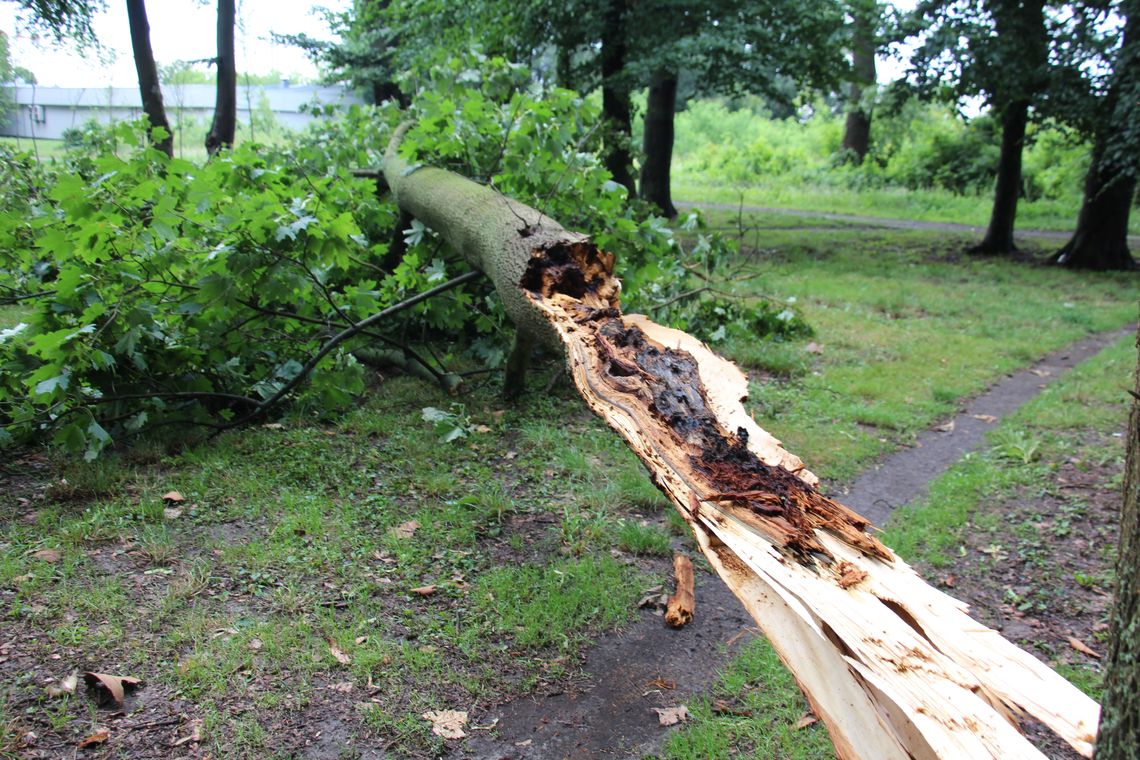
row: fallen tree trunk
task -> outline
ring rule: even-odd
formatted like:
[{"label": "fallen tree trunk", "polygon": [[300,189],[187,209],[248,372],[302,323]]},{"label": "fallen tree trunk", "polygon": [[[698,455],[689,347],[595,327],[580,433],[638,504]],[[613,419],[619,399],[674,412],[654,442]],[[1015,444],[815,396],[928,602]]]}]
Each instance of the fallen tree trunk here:
[{"label": "fallen tree trunk", "polygon": [[620,283],[612,274],[614,256],[593,246],[586,236],[568,231],[533,208],[449,172],[411,166],[397,155],[398,132],[385,160],[384,174],[400,208],[430,227],[492,281],[521,333],[560,348],[582,398],[625,440],[688,523],[704,555],[760,625],[826,726],[840,758],[1043,758],[1017,729],[1016,717],[1023,712],[1039,719],[1086,757],[1091,754],[1099,710],[1097,704],[1042,663],[965,614],[967,606],[928,585],[870,533],[867,520],[819,492],[815,475],[752,420],[741,404],[747,393],[746,376],[695,338],[620,310]]}]

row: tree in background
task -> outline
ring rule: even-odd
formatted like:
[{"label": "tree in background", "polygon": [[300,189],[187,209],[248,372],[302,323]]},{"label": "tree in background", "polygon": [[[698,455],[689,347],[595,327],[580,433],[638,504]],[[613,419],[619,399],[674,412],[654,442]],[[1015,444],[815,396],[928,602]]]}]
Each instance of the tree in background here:
[{"label": "tree in background", "polygon": [[152,130],[160,127],[166,134],[154,143],[155,148],[173,157],[173,133],[167,118],[158,72],[150,41],[150,29],[144,0],[127,0],[127,9],[133,53],[143,108]]},{"label": "tree in background", "polygon": [[915,10],[910,31],[923,37],[910,62],[910,76],[924,95],[956,102],[981,97],[1002,124],[1001,148],[990,221],[984,239],[971,251],[989,254],[1009,254],[1016,250],[1014,232],[1017,205],[1021,190],[1021,159],[1030,109],[1046,89],[1051,42],[1046,23],[1046,0],[924,0]]},{"label": "tree in background", "polygon": [[857,164],[861,164],[869,151],[871,128],[872,106],[877,87],[875,56],[878,49],[878,28],[882,12],[877,0],[851,0],[848,10],[850,21],[851,80],[847,84],[847,112],[842,147],[847,157]]},{"label": "tree in background", "polygon": [[205,143],[207,151],[211,156],[224,147],[229,147],[233,145],[236,129],[236,70],[234,32],[236,20],[235,0],[218,0],[217,29],[217,86],[214,116]]},{"label": "tree in background", "polygon": [[98,46],[98,42],[92,26],[92,21],[95,15],[106,8],[106,0],[4,0],[17,3],[21,8],[19,16],[23,25],[35,32],[47,32],[56,43],[70,43],[81,49]]},{"label": "tree in background", "polygon": [[315,39],[305,33],[276,35],[278,41],[300,47],[315,61],[324,66],[327,80],[345,81],[369,94],[373,103],[379,104],[391,100],[407,107],[408,99],[395,80],[396,71],[394,56],[397,40],[386,11],[391,0],[354,0],[352,8],[344,12],[326,14],[326,20],[340,39],[336,42]]},{"label": "tree in background", "polygon": [[1053,258],[1054,262],[1067,267],[1100,270],[1129,270],[1137,268],[1128,248],[1128,222],[1140,167],[1140,2],[1128,0],[1119,9],[1127,17],[1114,63],[1112,77],[1103,96],[1093,99],[1086,109],[1087,130],[1094,134],[1094,146],[1076,229],[1071,239]]}]

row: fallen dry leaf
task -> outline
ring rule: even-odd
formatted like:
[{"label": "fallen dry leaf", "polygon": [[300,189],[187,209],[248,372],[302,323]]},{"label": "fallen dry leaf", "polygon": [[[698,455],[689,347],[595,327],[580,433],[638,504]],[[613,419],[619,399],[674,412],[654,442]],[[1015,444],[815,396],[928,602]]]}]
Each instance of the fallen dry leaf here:
[{"label": "fallen dry leaf", "polygon": [[354,683],[350,681],[340,682],[341,683],[332,684],[327,687],[330,690],[341,693],[348,693],[352,691],[354,687]]},{"label": "fallen dry leaf", "polygon": [[74,672],[60,681],[49,683],[45,688],[47,695],[51,698],[56,698],[71,694],[75,692],[78,682],[78,673]]},{"label": "fallen dry leaf", "polygon": [[1030,372],[1035,375],[1039,377],[1047,377],[1051,375],[1051,372],[1043,369],[1031,369]]},{"label": "fallen dry leaf", "polygon": [[389,530],[390,534],[397,538],[404,539],[411,538],[421,525],[415,519],[404,523]]},{"label": "fallen dry leaf", "polygon": [[359,646],[365,644],[368,640],[369,637],[365,635],[366,636],[360,636],[355,639],[354,643]]},{"label": "fallen dry leaf", "polygon": [[424,713],[422,717],[432,723],[432,733],[446,739],[460,739],[467,736],[462,727],[466,724],[468,715],[466,711],[444,710],[442,711],[431,711]]},{"label": "fallen dry leaf", "polygon": [[647,686],[661,689],[672,690],[676,688],[676,682],[663,679],[660,677],[648,683]]},{"label": "fallen dry leaf", "polygon": [[262,425],[263,429],[274,430],[281,430],[285,429],[284,424],[280,423],[267,423]]},{"label": "fallen dry leaf", "polygon": [[127,690],[132,690],[142,683],[140,679],[131,677],[89,672],[84,672],[84,679],[88,687],[94,689],[101,702],[111,701],[116,705],[122,705]]},{"label": "fallen dry leaf", "polygon": [[734,705],[723,699],[718,699],[713,701],[712,710],[714,714],[724,715],[745,716],[752,716],[752,710]]},{"label": "fallen dry leaf", "polygon": [[351,657],[342,650],[331,640],[329,640],[329,650],[331,655],[340,663],[344,665],[348,665],[351,664]]},{"label": "fallen dry leaf", "polygon": [[110,734],[109,729],[102,728],[97,730],[78,743],[78,748],[84,748],[104,743],[108,741]]},{"label": "fallen dry leaf", "polygon": [[492,432],[492,430],[488,425],[481,424],[474,426],[473,430],[478,433],[483,433],[483,434]]},{"label": "fallen dry leaf", "polygon": [[670,726],[688,720],[689,714],[686,705],[680,705],[676,706],[663,708],[652,708],[658,715],[660,726]]},{"label": "fallen dry leaf", "polygon": [[201,730],[203,721],[200,719],[190,720],[190,726],[191,730],[189,734],[177,740],[172,745],[176,747],[189,743],[199,743],[201,740]]},{"label": "fallen dry leaf", "polygon": [[247,647],[252,651],[260,651],[264,645],[261,639],[255,637],[248,642]]},{"label": "fallen dry leaf", "polygon": [[937,426],[936,430],[947,433],[952,433],[955,428],[955,422],[952,420],[947,423],[939,426]]},{"label": "fallen dry leaf", "polygon": [[182,515],[183,509],[168,507],[163,509],[164,518],[168,520],[173,520],[178,518]]},{"label": "fallen dry leaf", "polygon": [[806,352],[818,355],[822,355],[824,351],[823,347],[819,344],[813,341],[807,344],[804,349]]},{"label": "fallen dry leaf", "polygon": [[33,553],[32,556],[36,559],[49,563],[53,563],[58,562],[62,557],[60,550],[48,548],[39,550]]},{"label": "fallen dry leaf", "polygon": [[1068,642],[1073,649],[1084,654],[1097,659],[1101,659],[1101,655],[1093,650],[1077,638],[1070,636],[1068,638]]},{"label": "fallen dry leaf", "polygon": [[819,718],[810,711],[807,711],[798,719],[794,727],[798,730],[805,728],[817,722]]},{"label": "fallen dry leaf", "polygon": [[174,503],[180,503],[185,501],[185,497],[177,491],[169,491],[161,497],[165,502]]},{"label": "fallen dry leaf", "polygon": [[987,414],[975,414],[971,416],[975,417],[974,418],[987,423],[993,423],[997,422],[998,418],[996,416]]},{"label": "fallen dry leaf", "polygon": [[436,585],[428,585],[424,586],[411,589],[411,592],[422,596],[426,596],[430,595],[434,593],[436,589]]}]

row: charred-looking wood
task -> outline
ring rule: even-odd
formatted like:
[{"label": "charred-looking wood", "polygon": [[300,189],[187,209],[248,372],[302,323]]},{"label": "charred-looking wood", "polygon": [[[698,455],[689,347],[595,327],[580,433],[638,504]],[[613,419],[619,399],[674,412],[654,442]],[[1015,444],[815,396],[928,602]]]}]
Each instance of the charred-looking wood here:
[{"label": "charred-looking wood", "polygon": [[742,428],[734,432],[726,431],[707,400],[696,360],[686,351],[667,348],[648,338],[638,326],[626,324],[616,300],[620,288],[612,275],[613,256],[586,241],[535,251],[519,285],[537,299],[555,299],[572,314],[574,322],[585,327],[601,370],[600,379],[614,393],[632,396],[661,424],[658,444],[677,454],[666,458],[683,467],[685,477],[705,501],[725,504],[735,515],[764,534],[793,559],[809,566],[818,560],[833,561],[832,555],[817,539],[815,529],[829,529],[859,551],[889,562],[892,555],[875,539],[865,533],[869,522],[819,493],[818,489],[780,465],[768,465],[748,449],[748,432]]}]

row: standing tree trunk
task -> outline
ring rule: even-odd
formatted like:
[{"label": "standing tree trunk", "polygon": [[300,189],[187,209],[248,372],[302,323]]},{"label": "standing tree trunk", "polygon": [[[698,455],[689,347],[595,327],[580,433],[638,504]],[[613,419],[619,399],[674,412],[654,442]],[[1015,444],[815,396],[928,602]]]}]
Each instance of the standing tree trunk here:
[{"label": "standing tree trunk", "polygon": [[163,98],[149,34],[150,29],[144,0],[127,0],[127,9],[133,53],[143,108],[152,130],[159,128],[165,130],[166,136],[154,143],[154,147],[172,157],[173,153],[173,134],[166,115]]},{"label": "standing tree trunk", "polygon": [[[1101,720],[1095,754],[1096,760],[1137,760],[1140,756],[1140,400],[1137,394],[1132,406],[1128,431],[1128,449],[1120,527],[1119,550],[1116,566],[1116,582],[1111,623],[1112,636],[1106,663],[1107,674],[1103,695]],[[1140,365],[1135,383],[1136,393],[1140,393]]]},{"label": "standing tree trunk", "polygon": [[1021,187],[1022,153],[1028,118],[1029,100],[1019,100],[1007,104],[1002,115],[1002,139],[993,206],[989,226],[982,242],[970,250],[974,253],[987,254],[1009,254],[1016,250],[1014,242],[1014,229],[1017,205]]},{"label": "standing tree trunk", "polygon": [[605,164],[616,182],[626,187],[631,198],[636,195],[636,187],[632,172],[632,158],[630,153],[632,113],[630,101],[629,86],[624,76],[626,52],[626,0],[608,0],[604,12],[600,57],[603,100],[603,118],[607,127]]},{"label": "standing tree trunk", "polygon": [[1140,7],[1140,2],[1134,0],[1128,13],[1123,38],[1104,110],[1105,118],[1101,120],[1085,185],[1084,198],[1073,237],[1053,258],[1053,262],[1067,267],[1100,270],[1132,270],[1137,266],[1128,249],[1128,224],[1132,200],[1140,170],[1140,140],[1137,135],[1137,125],[1140,121]]},{"label": "standing tree trunk", "polygon": [[670,172],[674,140],[674,118],[678,80],[674,72],[658,72],[650,83],[643,133],[643,150],[645,154],[640,176],[640,197],[655,204],[669,218],[675,217],[677,212],[671,201]]},{"label": "standing tree trunk", "polygon": [[874,24],[871,9],[860,9],[853,12],[852,50],[853,80],[849,87],[849,101],[842,147],[856,164],[862,164],[869,149],[871,122],[871,111],[866,99],[876,85],[875,46]]},{"label": "standing tree trunk", "polygon": [[213,155],[223,147],[231,147],[234,141],[236,126],[236,69],[234,35],[236,17],[235,0],[219,0],[218,5],[217,30],[217,84],[215,110],[212,123],[205,143],[208,154]]}]

